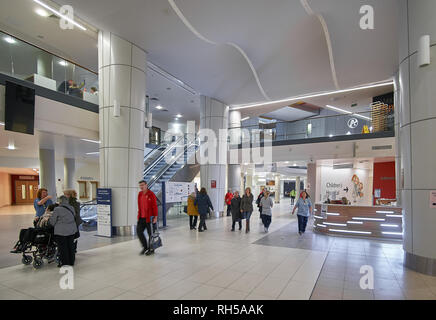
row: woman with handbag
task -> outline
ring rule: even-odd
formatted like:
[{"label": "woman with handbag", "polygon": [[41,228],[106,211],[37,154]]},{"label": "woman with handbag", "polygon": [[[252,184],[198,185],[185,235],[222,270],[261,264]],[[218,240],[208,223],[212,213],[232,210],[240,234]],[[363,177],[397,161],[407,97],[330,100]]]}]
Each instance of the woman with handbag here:
[{"label": "woman with handbag", "polygon": [[197,222],[199,214],[198,210],[198,206],[194,204],[196,199],[196,196],[194,192],[188,196],[187,205],[187,213],[189,216],[189,220],[190,230],[196,230]]},{"label": "woman with handbag", "polygon": [[67,197],[64,195],[58,198],[59,206],[55,208],[52,215],[49,219],[49,223],[54,227],[54,233],[59,252],[60,260],[58,267],[65,266],[63,265],[73,266],[75,261],[75,255],[74,240],[78,231],[75,218],[74,208],[70,205]]},{"label": "woman with handbag", "polygon": [[250,230],[250,220],[253,210],[253,200],[254,198],[252,193],[251,192],[251,188],[247,187],[243,196],[241,200],[241,205],[240,210],[242,214],[242,219],[246,219],[246,232],[247,234]]},{"label": "woman with handbag", "polygon": [[261,215],[262,221],[264,225],[264,232],[268,232],[270,224],[271,224],[272,216],[273,199],[270,197],[270,193],[269,191],[265,191],[263,196],[260,201],[260,205],[262,208],[262,213]]}]

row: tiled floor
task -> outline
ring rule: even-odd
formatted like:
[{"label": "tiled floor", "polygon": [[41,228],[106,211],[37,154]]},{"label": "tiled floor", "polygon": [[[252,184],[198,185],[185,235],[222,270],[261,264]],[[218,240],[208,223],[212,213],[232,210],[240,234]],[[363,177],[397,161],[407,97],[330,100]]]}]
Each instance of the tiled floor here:
[{"label": "tiled floor", "polygon": [[[20,265],[0,269],[0,299],[202,299],[251,299],[255,300],[286,299],[436,299],[436,277],[429,277],[405,269],[402,264],[402,244],[382,242],[372,240],[329,237],[308,232],[301,237],[297,235],[295,217],[289,216],[289,202],[283,201],[281,205],[274,207],[273,222],[267,235],[262,230],[257,211],[253,215],[251,233],[229,231],[231,222],[227,217],[207,221],[208,231],[201,233],[188,230],[188,222],[183,219],[173,223],[171,228],[161,232],[164,244],[153,257],[139,256],[139,244],[137,240],[125,241],[91,249],[79,251],[74,272],[75,290],[61,290],[58,283],[62,276],[54,265],[47,265],[38,271],[29,266]],[[374,268],[374,290],[364,290],[360,289],[360,268],[364,264]]]}]

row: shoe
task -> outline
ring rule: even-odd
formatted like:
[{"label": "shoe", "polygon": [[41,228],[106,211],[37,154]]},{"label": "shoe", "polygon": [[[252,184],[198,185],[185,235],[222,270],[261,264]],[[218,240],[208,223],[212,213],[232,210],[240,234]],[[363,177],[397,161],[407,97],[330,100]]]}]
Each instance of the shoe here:
[{"label": "shoe", "polygon": [[300,237],[302,234],[301,230],[299,233]]},{"label": "shoe", "polygon": [[207,229],[208,231],[207,227],[204,227],[205,232]]},{"label": "shoe", "polygon": [[236,230],[233,228],[230,230],[233,232]]},{"label": "shoe", "polygon": [[267,227],[266,229],[266,233],[268,233],[269,229]]},{"label": "shoe", "polygon": [[242,226],[240,226],[239,229],[239,231],[242,230]]},{"label": "shoe", "polygon": [[146,253],[147,249],[145,248],[143,248],[140,252],[139,256],[140,255],[144,255]]},{"label": "shoe", "polygon": [[147,250],[145,253],[146,257],[147,256],[154,254],[154,250]]},{"label": "shoe", "polygon": [[196,227],[192,227],[193,230],[196,230]]},{"label": "shoe", "polygon": [[198,232],[203,232],[203,230],[201,229],[199,229]]}]

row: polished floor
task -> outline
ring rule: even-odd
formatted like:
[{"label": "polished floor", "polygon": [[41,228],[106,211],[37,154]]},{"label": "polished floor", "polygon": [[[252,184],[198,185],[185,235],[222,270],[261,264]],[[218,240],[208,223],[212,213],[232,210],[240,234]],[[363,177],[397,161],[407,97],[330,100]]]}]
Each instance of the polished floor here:
[{"label": "polished floor", "polygon": [[[201,233],[189,230],[187,219],[179,219],[171,223],[171,227],[162,231],[164,246],[158,250],[154,256],[139,256],[139,244],[136,239],[113,243],[90,249],[79,250],[74,270],[75,290],[62,290],[58,284],[62,276],[55,265],[47,265],[36,271],[30,266],[17,265],[0,269],[0,299],[232,299],[255,299],[259,300],[280,299],[436,299],[436,277],[428,277],[406,269],[402,265],[402,251],[400,243],[381,242],[372,240],[329,237],[312,233],[309,229],[301,238],[296,232],[296,220],[290,214],[290,204],[286,200],[274,208],[272,225],[269,233],[264,233],[257,212],[253,213],[252,232],[248,234],[242,231],[230,232],[231,220],[226,217],[207,221],[208,231]],[[359,268],[363,265],[371,265],[374,269],[374,290],[362,290],[359,285],[361,276]]]}]

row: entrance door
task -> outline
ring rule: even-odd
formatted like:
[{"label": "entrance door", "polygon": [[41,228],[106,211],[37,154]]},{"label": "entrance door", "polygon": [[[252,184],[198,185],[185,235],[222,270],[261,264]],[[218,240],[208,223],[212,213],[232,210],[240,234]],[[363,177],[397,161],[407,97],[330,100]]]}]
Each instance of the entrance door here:
[{"label": "entrance door", "polygon": [[37,181],[26,181],[18,180],[16,181],[15,182],[15,203],[18,204],[32,204],[33,202],[36,198],[37,197],[38,183]]}]

